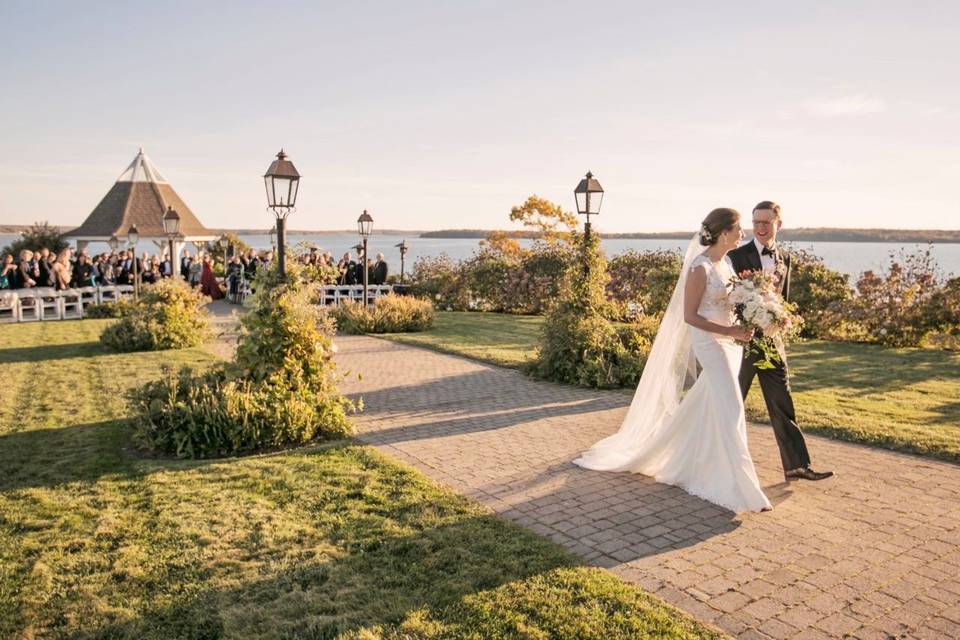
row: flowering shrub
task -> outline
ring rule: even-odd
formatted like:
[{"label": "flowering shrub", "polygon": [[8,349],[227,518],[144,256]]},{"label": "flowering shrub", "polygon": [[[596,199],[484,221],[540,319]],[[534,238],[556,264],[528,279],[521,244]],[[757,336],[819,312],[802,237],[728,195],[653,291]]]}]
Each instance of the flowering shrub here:
[{"label": "flowering shrub", "polygon": [[929,248],[910,254],[902,251],[891,255],[887,273],[863,272],[856,283],[856,294],[849,299],[831,305],[825,317],[830,326],[829,336],[838,339],[878,343],[890,346],[920,346],[928,334],[947,323],[950,305],[942,302],[949,299],[949,293],[939,293],[942,286],[939,281],[935,262]]},{"label": "flowering shrub", "polygon": [[617,329],[605,315],[609,304],[603,291],[607,281],[606,262],[600,249],[598,237],[594,235],[588,240],[580,238],[577,258],[568,265],[561,284],[557,304],[547,312],[535,359],[530,363],[528,370],[534,376],[560,382],[595,388],[607,388],[633,385],[638,381],[649,352],[650,342],[639,330]]},{"label": "flowering shrub", "polygon": [[258,272],[255,307],[242,318],[243,330],[234,360],[199,374],[187,368],[177,373],[167,371],[164,377],[130,393],[137,442],[161,453],[188,458],[216,457],[346,436],[351,429],[347,414],[355,405],[337,391],[338,379],[333,361],[333,323],[326,314],[308,303],[308,291],[296,276],[282,281],[276,267]]},{"label": "flowering shrub", "polygon": [[789,301],[797,305],[798,312],[805,320],[800,334],[805,337],[829,337],[836,318],[829,310],[849,300],[854,293],[848,282],[849,276],[826,267],[821,258],[809,250],[799,249],[790,251],[791,267]]},{"label": "flowering shrub", "polygon": [[176,349],[196,346],[202,343],[209,335],[208,315],[204,307],[204,298],[179,278],[169,278],[144,287],[143,295],[134,303],[116,303],[112,310],[120,314],[120,320],[104,329],[100,337],[101,343],[114,350],[123,352],[134,351]]},{"label": "flowering shrub", "polygon": [[352,334],[414,332],[428,330],[433,324],[435,314],[433,306],[428,300],[409,296],[390,295],[379,297],[369,309],[360,304],[349,301],[345,302],[333,312],[337,327],[341,331]]},{"label": "flowering shrub", "polygon": [[655,316],[661,315],[665,310],[677,281],[682,263],[682,259],[678,252],[666,250],[643,251],[630,250],[612,258],[609,264],[610,279],[606,287],[607,297],[620,304],[627,316],[636,314],[627,309],[629,304],[639,305],[639,313]]},{"label": "flowering shrub", "polygon": [[469,294],[462,264],[454,261],[446,253],[435,257],[421,256],[415,262],[410,276],[411,294],[429,299],[438,309],[449,310],[467,310],[469,306]]}]

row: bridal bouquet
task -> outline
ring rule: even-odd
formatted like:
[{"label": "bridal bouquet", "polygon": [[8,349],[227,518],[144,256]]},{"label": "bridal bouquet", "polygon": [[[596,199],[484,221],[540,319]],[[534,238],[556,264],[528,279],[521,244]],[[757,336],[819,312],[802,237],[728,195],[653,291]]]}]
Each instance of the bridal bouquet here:
[{"label": "bridal bouquet", "polygon": [[766,369],[773,368],[776,363],[785,363],[784,341],[798,335],[804,321],[796,312],[796,305],[787,302],[777,293],[773,277],[762,271],[743,271],[731,280],[730,300],[735,306],[739,322],[743,326],[757,330],[759,335],[746,346],[762,357],[756,364],[757,368]]}]

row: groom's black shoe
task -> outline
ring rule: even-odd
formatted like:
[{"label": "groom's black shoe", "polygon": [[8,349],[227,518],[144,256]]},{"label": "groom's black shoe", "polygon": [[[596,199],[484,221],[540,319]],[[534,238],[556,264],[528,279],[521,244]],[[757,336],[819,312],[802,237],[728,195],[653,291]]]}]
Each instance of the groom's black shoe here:
[{"label": "groom's black shoe", "polygon": [[808,467],[803,467],[785,472],[785,480],[798,479],[804,479],[814,481],[822,480],[830,477],[834,475],[832,471],[817,472]]}]

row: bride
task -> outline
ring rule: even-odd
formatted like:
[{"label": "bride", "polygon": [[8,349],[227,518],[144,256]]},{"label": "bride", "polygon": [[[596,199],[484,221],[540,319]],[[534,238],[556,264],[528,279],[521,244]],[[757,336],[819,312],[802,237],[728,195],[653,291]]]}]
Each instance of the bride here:
[{"label": "bride", "polygon": [[679,278],[666,311],[629,410],[618,432],[594,445],[573,463],[588,469],[606,471],[629,471],[654,477],[657,481],[680,486],[690,493],[735,512],[768,510],[772,507],[761,489],[748,448],[744,408],[738,381],[743,348],[736,341],[749,341],[753,332],[735,325],[734,309],[728,298],[727,283],[735,275],[727,253],[743,240],[738,211],[722,207],[711,212],[688,247]]}]

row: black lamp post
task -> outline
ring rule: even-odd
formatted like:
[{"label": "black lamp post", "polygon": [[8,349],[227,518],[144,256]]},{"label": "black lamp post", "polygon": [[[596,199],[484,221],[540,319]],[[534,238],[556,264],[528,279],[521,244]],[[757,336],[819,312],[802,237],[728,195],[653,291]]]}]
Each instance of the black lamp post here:
[{"label": "black lamp post", "polygon": [[358,230],[362,238],[363,250],[363,261],[362,265],[363,271],[363,294],[364,306],[368,305],[368,288],[369,272],[367,262],[367,258],[368,252],[367,248],[368,238],[372,232],[373,223],[373,219],[365,209],[358,219]]},{"label": "black lamp post", "polygon": [[575,194],[578,214],[586,215],[585,232],[585,240],[589,241],[591,228],[590,215],[598,215],[599,213],[604,191],[599,182],[594,178],[592,173],[588,171],[584,179],[581,180],[575,189]]},{"label": "black lamp post", "polygon": [[169,205],[167,210],[163,217],[163,222],[164,230],[169,240],[170,277],[174,277],[178,271],[178,266],[175,259],[174,250],[174,242],[175,238],[179,232],[180,220],[179,214]]},{"label": "black lamp post", "polygon": [[138,301],[139,295],[139,281],[136,248],[139,238],[139,234],[136,225],[131,225],[128,230],[127,235],[127,241],[131,248],[132,256],[132,263],[134,282],[134,299]]},{"label": "black lamp post", "polygon": [[220,247],[223,251],[224,257],[224,277],[223,281],[226,282],[227,258],[227,254],[230,242],[228,237],[224,234],[218,239],[218,243]]},{"label": "black lamp post", "polygon": [[405,256],[409,249],[408,245],[406,243],[404,238],[400,243],[396,244],[395,247],[399,248],[400,252],[401,266],[400,280],[400,284],[404,284],[404,268]]},{"label": "black lamp post", "polygon": [[268,203],[268,207],[273,209],[277,222],[277,244],[280,276],[285,278],[285,221],[288,214],[294,209],[297,195],[300,175],[281,148],[281,150],[264,175]]}]

